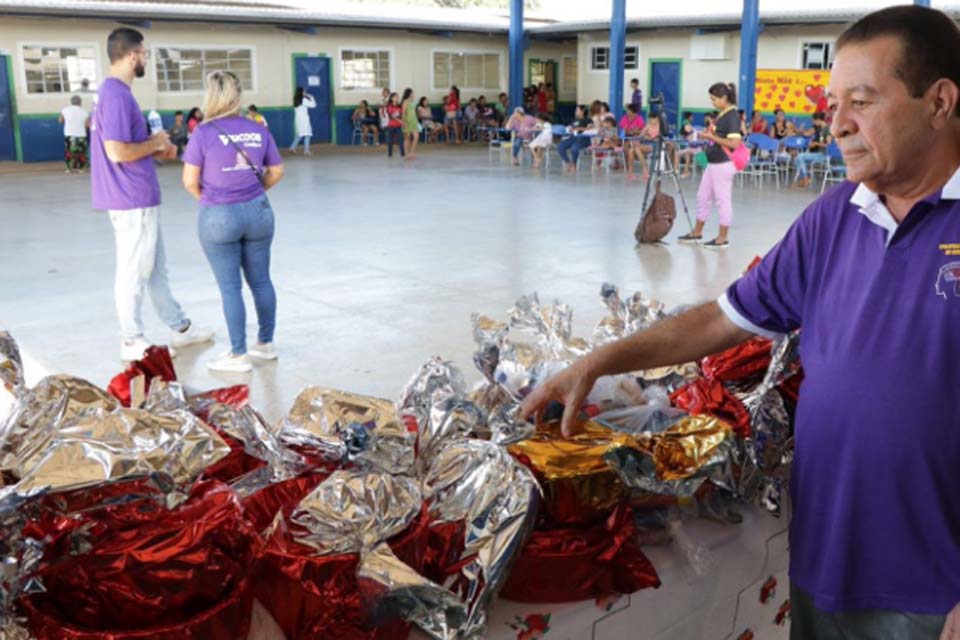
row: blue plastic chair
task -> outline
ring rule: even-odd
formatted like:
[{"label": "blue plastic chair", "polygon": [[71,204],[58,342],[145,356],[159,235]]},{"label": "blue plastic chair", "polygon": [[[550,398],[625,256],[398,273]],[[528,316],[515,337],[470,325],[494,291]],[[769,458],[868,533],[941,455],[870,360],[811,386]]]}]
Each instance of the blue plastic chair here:
[{"label": "blue plastic chair", "polygon": [[821,194],[824,193],[827,182],[844,182],[847,178],[847,168],[845,165],[841,151],[835,142],[831,142],[826,148],[827,159],[821,189]]},{"label": "blue plastic chair", "polygon": [[789,172],[792,165],[793,167],[793,158],[795,154],[789,153],[792,151],[797,153],[801,153],[807,151],[810,143],[810,139],[801,135],[796,136],[790,136],[783,139],[783,145],[784,155],[780,157],[785,161],[785,169],[786,177],[789,178]]},{"label": "blue plastic chair", "polygon": [[779,141],[764,134],[750,134],[747,138],[746,143],[755,150],[749,163],[744,172],[754,178],[756,187],[762,186],[763,178],[769,175],[774,177],[777,189],[780,188],[779,170],[777,164],[777,160],[780,147]]}]

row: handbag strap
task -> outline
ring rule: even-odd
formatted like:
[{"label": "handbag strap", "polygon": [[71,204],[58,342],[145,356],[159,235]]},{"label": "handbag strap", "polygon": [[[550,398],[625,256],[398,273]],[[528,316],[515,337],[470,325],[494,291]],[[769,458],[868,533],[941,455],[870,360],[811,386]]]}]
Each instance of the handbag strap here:
[{"label": "handbag strap", "polygon": [[263,185],[265,177],[263,172],[250,158],[243,147],[233,140],[233,138],[228,134],[217,124],[215,120],[210,120],[209,124],[213,125],[232,145],[236,149],[240,152],[248,164],[254,172],[261,185]]}]

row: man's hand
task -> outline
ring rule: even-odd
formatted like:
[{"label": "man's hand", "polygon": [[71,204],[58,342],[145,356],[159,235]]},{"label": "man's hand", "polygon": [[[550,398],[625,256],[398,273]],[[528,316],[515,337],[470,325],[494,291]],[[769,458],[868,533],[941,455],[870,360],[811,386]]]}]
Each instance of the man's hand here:
[{"label": "man's hand", "polygon": [[159,160],[163,161],[176,160],[178,152],[177,150],[177,146],[168,142],[166,146],[154,153],[154,157]]},{"label": "man's hand", "polygon": [[169,147],[173,146],[166,131],[161,131],[142,142],[136,143],[131,143],[108,140],[104,142],[104,149],[109,160],[114,163],[135,162],[145,157],[169,154]]},{"label": "man's hand", "polygon": [[960,603],[958,603],[948,614],[942,631],[938,640],[960,640]]},{"label": "man's hand", "polygon": [[156,152],[163,152],[168,150],[168,148],[171,144],[169,134],[165,131],[160,131],[149,138],[149,140],[154,147]]},{"label": "man's hand", "polygon": [[533,415],[538,426],[542,424],[542,416],[550,402],[555,401],[565,405],[561,425],[562,434],[569,439],[574,433],[576,420],[582,406],[597,380],[596,375],[592,373],[588,356],[579,360],[563,371],[537,386],[521,405],[521,417],[524,421]]}]

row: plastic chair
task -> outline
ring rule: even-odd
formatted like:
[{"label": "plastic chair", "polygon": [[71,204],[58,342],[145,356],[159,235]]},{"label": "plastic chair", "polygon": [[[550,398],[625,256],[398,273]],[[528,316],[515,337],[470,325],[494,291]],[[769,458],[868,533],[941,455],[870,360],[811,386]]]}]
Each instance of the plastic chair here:
[{"label": "plastic chair", "polygon": [[827,147],[827,160],[820,192],[823,194],[828,182],[844,182],[847,178],[847,168],[844,163],[841,151],[835,142],[831,142]]},{"label": "plastic chair", "polygon": [[750,134],[745,142],[756,151],[745,169],[744,174],[752,176],[757,187],[761,187],[765,176],[774,176],[776,188],[780,189],[780,176],[777,162],[780,145],[779,141],[764,134]]},{"label": "plastic chair", "polygon": [[809,147],[810,139],[804,136],[790,136],[783,139],[783,147],[785,155],[783,158],[786,160],[784,169],[785,171],[785,178],[789,179],[790,168],[794,165],[793,158],[797,153],[805,152]]},{"label": "plastic chair", "polygon": [[359,120],[354,120],[353,123],[352,144],[358,144],[358,139],[361,144],[365,141],[365,135],[363,131],[363,123]]},{"label": "plastic chair", "polygon": [[488,142],[488,154],[491,159],[494,153],[498,153],[498,161],[502,153],[504,148],[510,148],[510,144],[509,137],[505,140],[503,134],[507,134],[509,136],[509,130],[498,128],[487,128],[487,130],[490,135]]},{"label": "plastic chair", "polygon": [[[616,162],[620,162],[620,166],[626,171],[626,161],[624,148],[621,143],[621,146],[612,148],[592,146],[588,148],[591,156],[591,173],[595,173],[601,168],[605,168],[608,174]],[[587,151],[586,149],[581,155]]]}]

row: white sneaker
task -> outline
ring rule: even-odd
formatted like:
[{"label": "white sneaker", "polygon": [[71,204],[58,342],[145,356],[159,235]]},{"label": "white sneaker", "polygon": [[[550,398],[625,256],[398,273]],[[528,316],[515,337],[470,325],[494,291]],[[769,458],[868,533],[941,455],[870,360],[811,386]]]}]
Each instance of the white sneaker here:
[{"label": "white sneaker", "polygon": [[214,360],[208,361],[207,366],[211,371],[233,373],[246,373],[252,371],[252,364],[247,354],[237,356],[228,351]]},{"label": "white sneaker", "polygon": [[264,360],[276,360],[278,356],[273,343],[258,343],[248,348],[247,354],[252,357]]},{"label": "white sneaker", "polygon": [[171,346],[178,349],[183,348],[200,343],[213,341],[215,337],[214,331],[208,328],[200,327],[192,323],[185,332],[173,331],[171,335]]},{"label": "white sneaker", "polygon": [[146,350],[153,345],[142,336],[140,336],[131,341],[121,340],[121,360],[125,362],[131,362],[139,360],[143,357]]}]

